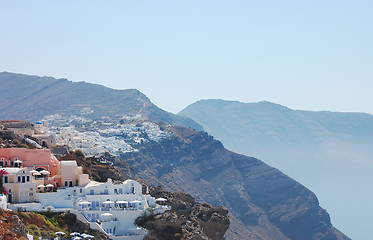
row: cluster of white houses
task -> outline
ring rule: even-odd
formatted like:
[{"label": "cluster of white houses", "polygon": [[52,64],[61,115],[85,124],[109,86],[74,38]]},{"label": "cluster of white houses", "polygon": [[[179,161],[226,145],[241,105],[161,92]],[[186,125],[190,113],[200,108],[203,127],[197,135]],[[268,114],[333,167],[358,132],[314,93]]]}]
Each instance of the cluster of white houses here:
[{"label": "cluster of white houses", "polygon": [[45,210],[60,211],[69,211],[75,214],[79,220],[87,223],[94,229],[101,231],[113,239],[126,239],[130,240],[141,239],[146,235],[146,231],[134,225],[135,219],[150,208],[157,213],[163,212],[170,208],[156,203],[165,199],[156,199],[148,194],[143,194],[141,184],[133,180],[129,180],[116,184],[109,179],[105,184],[89,180],[88,175],[83,174],[81,167],[77,166],[76,161],[59,161],[50,153],[49,149],[35,149],[9,148],[0,150],[0,170],[4,170],[8,173],[2,176],[4,186],[7,190],[7,205],[4,195],[0,197],[0,207],[16,210],[22,208],[27,211],[41,211]]}]

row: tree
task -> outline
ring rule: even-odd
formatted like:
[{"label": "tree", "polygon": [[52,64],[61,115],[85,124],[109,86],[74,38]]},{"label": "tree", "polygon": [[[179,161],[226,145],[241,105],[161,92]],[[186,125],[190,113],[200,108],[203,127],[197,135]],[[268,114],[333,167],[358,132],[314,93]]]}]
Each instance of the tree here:
[{"label": "tree", "polygon": [[3,186],[3,176],[8,174],[8,172],[4,169],[0,169],[0,194],[4,194],[6,191],[4,187]]}]

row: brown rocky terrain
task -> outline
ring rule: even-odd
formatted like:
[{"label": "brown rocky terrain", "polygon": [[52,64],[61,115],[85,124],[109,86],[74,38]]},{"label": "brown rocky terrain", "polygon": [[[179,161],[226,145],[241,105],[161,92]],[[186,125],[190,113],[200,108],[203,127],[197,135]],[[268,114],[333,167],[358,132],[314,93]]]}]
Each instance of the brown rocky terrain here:
[{"label": "brown rocky terrain", "polygon": [[18,217],[16,213],[9,211],[0,209],[0,239],[3,240],[27,240],[27,234],[25,226],[21,220]]},{"label": "brown rocky terrain", "polygon": [[160,187],[150,187],[150,194],[157,198],[163,198],[167,199],[166,204],[171,206],[171,211],[168,211],[162,214],[150,216],[140,221],[140,225],[149,230],[148,234],[144,239],[153,240],[158,240],[165,239],[170,240],[175,239],[216,240],[222,240],[229,226],[230,221],[228,215],[228,210],[224,207],[213,207],[210,205],[205,203],[203,204],[196,202],[194,198],[189,194],[181,192],[171,192],[165,191]]}]

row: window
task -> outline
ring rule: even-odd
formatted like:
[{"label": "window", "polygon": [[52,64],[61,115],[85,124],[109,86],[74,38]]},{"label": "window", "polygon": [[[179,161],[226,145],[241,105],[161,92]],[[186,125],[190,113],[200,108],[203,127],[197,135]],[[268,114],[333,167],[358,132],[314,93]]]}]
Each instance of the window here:
[{"label": "window", "polygon": [[27,176],[27,182],[31,181],[30,180],[30,176]]},{"label": "window", "polygon": [[80,192],[81,194],[83,189],[81,188],[80,188]]},{"label": "window", "polygon": [[92,188],[90,191],[90,195],[94,195],[94,190]]},{"label": "window", "polygon": [[3,160],[0,161],[0,166],[3,166],[4,164]]},{"label": "window", "polygon": [[68,185],[68,182],[66,180],[65,182],[65,187],[69,186]]},{"label": "window", "polygon": [[8,166],[8,161],[5,161],[5,166]]},{"label": "window", "polygon": [[18,182],[21,182],[21,176],[18,176]]},{"label": "window", "polygon": [[8,189],[8,192],[9,194],[13,192],[12,191],[11,189]]},{"label": "window", "polygon": [[25,178],[26,180],[25,176],[22,176],[22,183],[25,183]]},{"label": "window", "polygon": [[11,166],[15,165],[14,164],[14,161],[11,161]]},{"label": "window", "polygon": [[8,176],[4,176],[4,183],[8,183]]}]

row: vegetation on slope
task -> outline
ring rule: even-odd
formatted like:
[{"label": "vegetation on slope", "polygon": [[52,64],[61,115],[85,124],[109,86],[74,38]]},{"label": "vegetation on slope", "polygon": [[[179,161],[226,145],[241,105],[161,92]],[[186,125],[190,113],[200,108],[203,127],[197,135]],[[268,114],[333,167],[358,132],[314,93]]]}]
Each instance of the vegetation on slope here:
[{"label": "vegetation on slope", "polygon": [[70,233],[77,231],[81,233],[86,233],[95,236],[95,239],[108,239],[105,235],[95,230],[90,229],[88,224],[85,224],[77,220],[75,215],[70,213],[65,213],[48,211],[44,212],[24,212],[18,211],[17,213],[22,222],[25,224],[27,232],[35,238],[41,237],[46,238],[52,238],[56,237],[55,232],[61,231],[65,233],[65,236],[69,236]]}]

